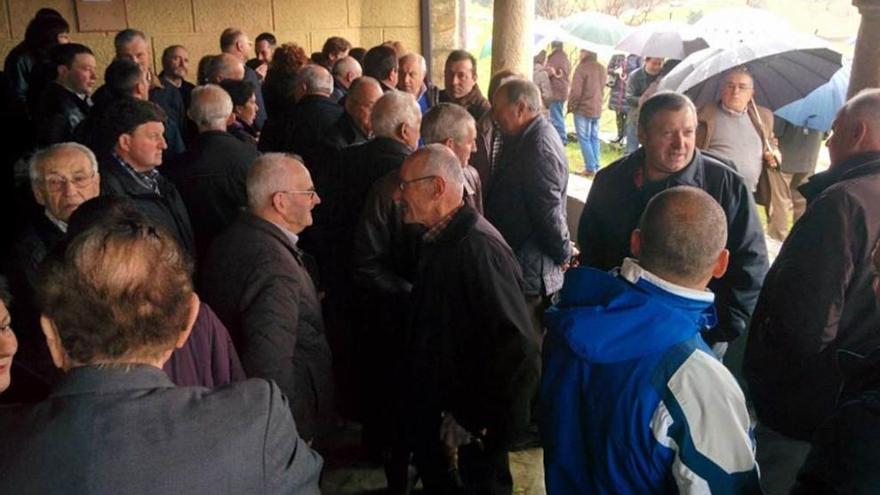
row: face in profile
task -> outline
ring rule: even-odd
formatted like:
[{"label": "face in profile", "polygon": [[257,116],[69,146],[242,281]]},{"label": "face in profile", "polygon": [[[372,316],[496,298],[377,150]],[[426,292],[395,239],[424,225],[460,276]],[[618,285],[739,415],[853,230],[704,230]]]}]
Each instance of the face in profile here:
[{"label": "face in profile", "polygon": [[10,372],[14,356],[17,350],[17,342],[16,337],[11,327],[11,320],[9,312],[4,302],[0,299],[0,392],[4,391],[9,387],[11,380],[11,374]]}]

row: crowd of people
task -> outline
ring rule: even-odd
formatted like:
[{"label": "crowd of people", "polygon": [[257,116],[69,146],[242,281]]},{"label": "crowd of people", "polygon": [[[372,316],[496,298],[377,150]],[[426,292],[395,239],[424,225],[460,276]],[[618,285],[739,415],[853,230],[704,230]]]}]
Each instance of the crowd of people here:
[{"label": "crowd of people", "polygon": [[[536,67],[537,83],[507,68],[493,74],[484,94],[477,83],[477,60],[465,50],[453,50],[445,61],[442,90],[429,81],[425,57],[391,41],[364,50],[332,36],[316,54],[262,32],[252,46],[247,32],[231,27],[219,34],[219,53],[199,60],[195,85],[190,83],[188,49],[178,44],[163,49],[161,72],[153,71],[147,34],[132,28],[120,31],[101,88],[93,50],[71,41],[67,22],[56,12],[43,8],[29,24],[25,41],[5,59],[3,105],[15,124],[3,153],[6,242],[0,293],[0,493],[319,493],[323,459],[334,431],[344,420],[362,423],[362,456],[385,469],[389,493],[406,494],[419,479],[426,493],[513,493],[509,452],[543,446],[548,493],[873,493],[880,482],[873,448],[880,424],[876,408],[880,307],[874,294],[880,263],[880,211],[872,200],[880,191],[880,90],[863,90],[839,111],[829,143],[831,169],[812,176],[803,132],[777,147],[772,113],[753,104],[753,77],[740,67],[728,73],[716,103],[698,109],[686,96],[650,86],[670,64],[621,58],[608,70],[584,50],[573,73],[560,43]],[[771,267],[756,204],[762,166],[778,174],[771,187],[802,187],[800,217]],[[567,101],[593,182],[574,241],[568,232],[564,108]],[[607,83],[629,153],[600,171],[597,129]],[[788,228],[771,213],[781,205],[769,195],[770,228]]]}]

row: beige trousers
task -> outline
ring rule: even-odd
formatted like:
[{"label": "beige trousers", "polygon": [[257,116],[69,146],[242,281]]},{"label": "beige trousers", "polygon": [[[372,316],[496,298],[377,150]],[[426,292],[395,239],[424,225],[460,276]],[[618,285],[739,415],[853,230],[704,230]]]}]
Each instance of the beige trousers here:
[{"label": "beige trousers", "polygon": [[781,242],[785,240],[789,230],[789,218],[793,218],[792,223],[797,221],[803,214],[806,207],[806,199],[796,190],[813,173],[809,172],[791,174],[782,172],[777,169],[768,171],[768,175],[770,187],[770,197],[769,204],[765,207],[768,225],[767,230],[770,237]]}]

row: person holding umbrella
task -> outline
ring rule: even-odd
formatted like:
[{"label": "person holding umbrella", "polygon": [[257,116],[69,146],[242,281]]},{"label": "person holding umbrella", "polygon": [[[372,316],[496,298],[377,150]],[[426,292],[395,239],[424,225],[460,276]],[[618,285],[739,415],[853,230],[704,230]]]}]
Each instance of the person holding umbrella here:
[{"label": "person holding umbrella", "polygon": [[[721,84],[719,100],[701,105],[698,110],[697,147],[731,161],[742,176],[749,190],[756,195],[756,202],[764,205],[767,211],[769,236],[780,241],[784,239],[787,229],[785,197],[782,192],[787,186],[778,169],[776,140],[773,134],[773,114],[768,108],[754,104],[754,79],[745,67],[739,67],[731,71]],[[759,180],[765,167],[767,182],[759,186]]]}]

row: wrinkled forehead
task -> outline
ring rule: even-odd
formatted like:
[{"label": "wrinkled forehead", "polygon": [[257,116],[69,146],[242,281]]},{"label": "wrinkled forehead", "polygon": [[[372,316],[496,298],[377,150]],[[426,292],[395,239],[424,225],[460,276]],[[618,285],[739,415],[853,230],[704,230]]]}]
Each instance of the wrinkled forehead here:
[{"label": "wrinkled forehead", "polygon": [[77,173],[88,172],[92,170],[92,165],[88,157],[82,151],[72,148],[62,148],[44,157],[39,166],[40,171],[44,176],[53,175],[71,175]]},{"label": "wrinkled forehead", "polygon": [[733,83],[735,84],[746,83],[750,85],[753,84],[753,78],[750,73],[742,70],[737,70],[727,75],[725,79],[725,83]]}]

